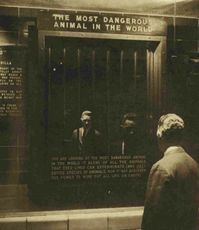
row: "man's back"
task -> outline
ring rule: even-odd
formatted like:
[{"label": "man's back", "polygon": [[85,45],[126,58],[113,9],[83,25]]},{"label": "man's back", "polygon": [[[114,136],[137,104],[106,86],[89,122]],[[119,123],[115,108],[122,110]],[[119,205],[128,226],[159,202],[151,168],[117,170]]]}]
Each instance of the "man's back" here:
[{"label": "man's back", "polygon": [[169,147],[161,160],[154,164],[151,170],[148,182],[147,195],[146,194],[145,208],[143,217],[142,228],[144,230],[188,230],[196,229],[195,224],[198,206],[199,184],[199,171],[197,163],[185,152],[183,148],[179,147]]}]

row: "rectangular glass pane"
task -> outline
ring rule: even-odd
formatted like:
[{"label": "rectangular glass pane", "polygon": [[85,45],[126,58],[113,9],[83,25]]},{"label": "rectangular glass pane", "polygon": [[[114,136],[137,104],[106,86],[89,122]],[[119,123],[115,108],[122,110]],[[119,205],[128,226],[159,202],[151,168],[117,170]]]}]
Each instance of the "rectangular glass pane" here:
[{"label": "rectangular glass pane", "polygon": [[[56,204],[59,208],[61,204],[71,208],[75,205],[82,207],[105,207],[139,205],[143,205],[147,175],[150,163],[150,157],[152,150],[152,145],[149,141],[148,134],[148,126],[147,89],[149,74],[149,66],[153,62],[146,53],[149,48],[152,57],[153,52],[151,48],[157,46],[153,42],[98,39],[47,37],[45,61],[46,71],[45,81],[46,95],[46,118],[45,122],[46,133],[44,150],[46,154],[47,168],[45,174],[47,182],[46,186],[50,192],[46,198],[47,202],[51,205]],[[150,66],[152,72],[154,67]]]}]

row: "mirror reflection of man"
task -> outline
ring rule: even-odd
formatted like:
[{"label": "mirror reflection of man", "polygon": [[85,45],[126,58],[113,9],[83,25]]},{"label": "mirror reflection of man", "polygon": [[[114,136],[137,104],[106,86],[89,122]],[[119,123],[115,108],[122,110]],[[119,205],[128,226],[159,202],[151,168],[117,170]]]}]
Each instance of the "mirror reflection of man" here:
[{"label": "mirror reflection of man", "polygon": [[100,148],[102,144],[102,142],[101,133],[93,127],[92,112],[90,111],[83,111],[80,119],[82,124],[82,127],[79,128],[74,130],[72,134],[73,150],[76,153],[82,155],[82,154],[87,155],[94,155],[100,153]]},{"label": "mirror reflection of man", "polygon": [[121,133],[122,137],[121,150],[122,155],[127,154],[131,154],[135,153],[137,146],[138,143],[136,130],[137,126],[136,121],[136,117],[134,113],[128,113],[124,115],[123,118],[121,125]]},{"label": "mirror reflection of man", "polygon": [[111,153],[114,154],[120,154],[125,155],[127,154],[136,155],[139,143],[139,139],[137,127],[137,123],[136,114],[134,113],[127,113],[123,115],[123,116],[120,127],[121,129],[121,134],[120,139],[116,141],[111,144]]}]

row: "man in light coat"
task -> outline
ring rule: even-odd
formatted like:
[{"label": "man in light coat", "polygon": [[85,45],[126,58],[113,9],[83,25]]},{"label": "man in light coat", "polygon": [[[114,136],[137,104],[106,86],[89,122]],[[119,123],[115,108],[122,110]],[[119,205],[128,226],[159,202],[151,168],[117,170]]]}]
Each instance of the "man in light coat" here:
[{"label": "man in light coat", "polygon": [[181,117],[175,114],[167,114],[160,117],[157,130],[157,134],[160,150],[163,154],[162,158],[152,166],[148,180],[145,204],[142,222],[142,230],[194,230],[199,229],[197,226],[197,222],[199,189],[199,170],[198,165],[194,159],[186,152],[182,145],[184,130],[184,122]]}]

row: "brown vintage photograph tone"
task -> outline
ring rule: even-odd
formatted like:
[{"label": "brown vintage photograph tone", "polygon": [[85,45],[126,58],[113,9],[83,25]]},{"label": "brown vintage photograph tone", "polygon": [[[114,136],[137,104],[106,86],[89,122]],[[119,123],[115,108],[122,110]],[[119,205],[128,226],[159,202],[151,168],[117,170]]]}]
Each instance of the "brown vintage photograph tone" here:
[{"label": "brown vintage photograph tone", "polygon": [[195,0],[106,0],[46,0],[6,0],[0,0],[0,230],[187,230],[199,230],[198,208],[199,204],[199,36],[199,2]]}]

